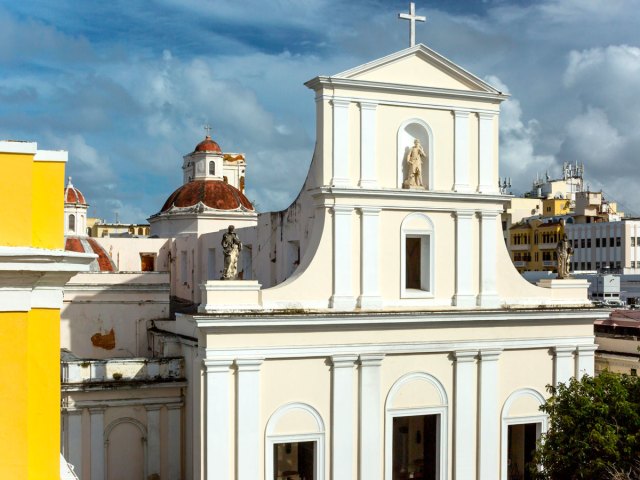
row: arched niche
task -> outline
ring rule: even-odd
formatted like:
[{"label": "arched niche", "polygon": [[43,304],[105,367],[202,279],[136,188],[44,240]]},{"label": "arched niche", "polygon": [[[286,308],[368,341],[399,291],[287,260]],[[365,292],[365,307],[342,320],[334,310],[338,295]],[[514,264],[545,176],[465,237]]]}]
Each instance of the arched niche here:
[{"label": "arched niche", "polygon": [[[533,445],[548,429],[548,416],[539,410],[539,407],[545,403],[545,397],[538,391],[529,387],[516,390],[509,395],[502,408],[501,449],[501,479],[506,480],[516,471],[523,473],[526,468],[522,459],[512,458],[518,456],[517,450],[528,451],[530,446],[525,446],[526,436],[525,429],[528,429],[535,438],[529,441]],[[512,435],[508,434],[511,427],[513,429]],[[516,437],[524,436],[522,440]],[[508,445],[511,438],[512,445]]]},{"label": "arched niche", "polygon": [[[275,480],[274,469],[278,466],[274,463],[280,461],[287,462],[286,458],[280,459],[279,455],[283,449],[285,455],[294,455],[298,446],[313,444],[313,477],[319,480],[324,480],[325,447],[324,443],[325,435],[325,426],[321,416],[313,407],[305,403],[293,402],[281,406],[272,414],[267,423],[265,433],[265,479]],[[292,466],[290,470],[295,471],[296,467]]]},{"label": "arched niche", "polygon": [[[132,417],[122,417],[111,422],[104,430],[104,474],[106,480],[120,478],[124,475],[134,474],[131,478],[147,478],[147,430],[144,424]],[[139,443],[131,443],[131,439],[137,436]],[[125,467],[121,472],[116,470],[120,467]],[[136,475],[136,471],[143,476]]]},{"label": "arched niche", "polygon": [[[425,372],[413,372],[400,377],[390,389],[385,402],[385,480],[391,480],[394,476],[394,470],[400,464],[413,465],[422,460],[425,471],[429,468],[438,480],[447,480],[448,452],[448,396],[444,387],[435,377]],[[409,457],[410,450],[415,453],[416,447],[408,445],[409,441],[416,443],[432,444],[432,459]],[[426,425],[431,425],[431,431],[426,431]]]},{"label": "arched niche", "polygon": [[402,188],[404,181],[407,177],[408,173],[407,164],[407,157],[416,139],[419,140],[422,147],[427,156],[423,161],[422,170],[422,183],[427,190],[434,190],[434,157],[433,159],[434,145],[433,134],[431,129],[428,124],[421,119],[417,118],[405,120],[400,126],[397,133],[397,188]]}]

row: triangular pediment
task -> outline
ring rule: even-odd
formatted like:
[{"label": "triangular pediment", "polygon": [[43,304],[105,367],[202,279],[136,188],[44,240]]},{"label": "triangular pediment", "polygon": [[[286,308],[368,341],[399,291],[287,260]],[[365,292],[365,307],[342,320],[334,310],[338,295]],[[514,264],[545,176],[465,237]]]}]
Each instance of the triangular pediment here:
[{"label": "triangular pediment", "polygon": [[415,46],[351,69],[333,76],[335,78],[389,84],[398,84],[449,90],[474,91],[495,94],[501,93],[490,85],[424,45],[420,44]]}]

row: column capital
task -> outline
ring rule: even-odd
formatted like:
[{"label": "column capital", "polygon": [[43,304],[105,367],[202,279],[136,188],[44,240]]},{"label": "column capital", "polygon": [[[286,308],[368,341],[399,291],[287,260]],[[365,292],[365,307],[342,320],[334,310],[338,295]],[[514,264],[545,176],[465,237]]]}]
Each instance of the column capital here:
[{"label": "column capital", "polygon": [[598,349],[599,345],[595,344],[592,344],[588,345],[578,345],[577,348],[577,352],[580,354],[594,354],[597,349]]},{"label": "column capital", "polygon": [[467,350],[463,351],[454,351],[453,354],[456,363],[469,363],[474,362],[478,354],[477,350]]},{"label": "column capital", "polygon": [[478,216],[482,219],[495,219],[504,212],[501,211],[503,210],[481,210],[477,212]]},{"label": "column capital", "polygon": [[572,357],[576,350],[576,346],[555,346],[557,347],[553,347],[553,351],[554,357],[559,358],[567,358]]},{"label": "column capital", "polygon": [[364,217],[365,216],[378,216],[382,209],[379,207],[358,207],[358,209]]},{"label": "column capital", "polygon": [[349,100],[333,98],[331,102],[335,109],[336,108],[347,108],[351,102]]},{"label": "column capital", "polygon": [[469,111],[465,110],[454,110],[453,113],[456,118],[468,118],[470,113]]},{"label": "column capital", "polygon": [[182,408],[184,404],[182,403],[169,403],[171,404],[166,404],[166,408],[169,410],[178,410]]},{"label": "column capital", "polygon": [[334,368],[354,368],[355,363],[358,359],[358,354],[346,354],[344,355],[335,355],[330,357],[331,363]]},{"label": "column capital", "polygon": [[265,359],[261,357],[259,358],[248,358],[236,359],[235,363],[239,372],[259,371],[261,366]]},{"label": "column capital", "polygon": [[336,215],[350,215],[354,212],[354,207],[346,205],[332,205],[331,209],[335,216]]},{"label": "column capital", "polygon": [[361,110],[376,110],[378,103],[374,102],[364,102],[360,101],[359,104]]},{"label": "column capital", "polygon": [[206,370],[206,373],[221,373],[229,370],[230,367],[233,363],[233,359],[211,359],[205,358],[203,360],[203,364]]},{"label": "column capital", "polygon": [[162,407],[162,405],[160,404],[145,404],[144,406],[147,412],[152,411],[159,411]]},{"label": "column capital", "polygon": [[89,407],[88,409],[91,415],[99,414],[103,414],[105,412],[106,408],[107,407],[101,406],[97,406],[93,407]]},{"label": "column capital", "polygon": [[470,219],[474,216],[475,212],[474,210],[456,210],[454,213],[457,219]]},{"label": "column capital", "polygon": [[491,120],[497,115],[496,113],[482,112],[478,112],[478,117],[483,120]]},{"label": "column capital", "polygon": [[363,354],[359,356],[359,362],[362,367],[371,367],[380,366],[385,355],[383,354]]},{"label": "column capital", "polygon": [[497,361],[499,357],[503,350],[504,349],[487,349],[485,350],[480,350],[479,357],[482,362],[486,362]]}]

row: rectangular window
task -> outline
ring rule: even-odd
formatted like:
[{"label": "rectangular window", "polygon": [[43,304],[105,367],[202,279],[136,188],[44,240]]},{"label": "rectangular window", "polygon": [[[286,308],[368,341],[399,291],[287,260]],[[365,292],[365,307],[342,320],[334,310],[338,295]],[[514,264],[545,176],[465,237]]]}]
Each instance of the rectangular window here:
[{"label": "rectangular window", "polygon": [[581,248],[585,248],[586,244],[585,246],[585,239],[581,239]]},{"label": "rectangular window", "polygon": [[637,376],[637,369],[633,368],[631,368],[630,371],[630,375],[633,376]]},{"label": "rectangular window", "polygon": [[431,287],[430,282],[430,235],[407,235],[405,239],[405,289],[430,291]]},{"label": "rectangular window", "polygon": [[592,246],[592,242],[591,238],[588,238],[587,241],[587,248],[591,248]]},{"label": "rectangular window", "polygon": [[609,237],[609,246],[612,247],[614,246],[615,239],[613,238],[615,237]]},{"label": "rectangular window", "polygon": [[533,457],[536,447],[536,443],[540,435],[541,423],[529,423],[525,424],[508,425],[508,431],[507,468],[508,470],[506,478],[527,480],[532,478],[531,470]]},{"label": "rectangular window", "polygon": [[596,262],[596,270],[599,270],[600,268],[600,262]]},{"label": "rectangular window", "polygon": [[600,238],[596,238],[596,246],[598,249],[601,245],[601,243]]},{"label": "rectangular window", "polygon": [[586,264],[585,262],[581,262],[581,269],[584,270],[586,269]]},{"label": "rectangular window", "polygon": [[630,245],[631,247],[635,247],[636,243],[635,242],[635,237],[630,237]]},{"label": "rectangular window", "polygon": [[155,271],[155,261],[156,255],[152,253],[140,253],[141,263],[141,271]]},{"label": "rectangular window", "polygon": [[306,442],[301,442],[279,443],[274,445],[274,465],[273,478],[276,480],[296,479],[315,480],[316,469],[315,465],[316,451],[316,441],[308,441]]},{"label": "rectangular window", "polygon": [[591,262],[587,262],[587,270],[591,270],[592,266],[592,263]]},{"label": "rectangular window", "polygon": [[439,478],[438,465],[440,447],[438,431],[439,427],[439,415],[406,416],[393,418],[392,472],[392,480],[404,480],[409,478],[435,480]]},{"label": "rectangular window", "polygon": [[421,243],[420,238],[413,237],[406,237],[406,289],[420,289],[421,268]]},{"label": "rectangular window", "polygon": [[621,246],[621,237],[616,237],[616,246],[619,247]]},{"label": "rectangular window", "polygon": [[635,268],[636,263],[635,261],[631,261],[630,263],[630,267],[633,268]]}]

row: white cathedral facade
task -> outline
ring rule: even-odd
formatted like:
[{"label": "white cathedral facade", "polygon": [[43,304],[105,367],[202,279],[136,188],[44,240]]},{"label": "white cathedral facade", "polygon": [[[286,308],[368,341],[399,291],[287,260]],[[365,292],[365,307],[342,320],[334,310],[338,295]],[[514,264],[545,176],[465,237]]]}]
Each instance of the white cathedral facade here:
[{"label": "white cathedral facade", "polygon": [[[592,323],[603,314],[591,308],[584,280],[554,280],[535,287],[519,276],[508,256],[498,220],[507,198],[498,191],[498,140],[500,105],[507,96],[422,44],[335,75],[316,77],[305,84],[315,93],[317,143],[307,178],[295,202],[284,212],[257,214],[243,194],[246,163],[242,154],[225,154],[209,136],[183,159],[184,184],[150,220],[153,238],[100,240],[123,271],[132,252],[155,256],[155,271],[169,270],[170,294],[194,305],[193,309],[154,323],[153,350],[183,357],[186,385],[181,423],[181,468],[172,470],[172,479],[303,480],[505,479],[516,470],[523,474],[536,440],[547,428],[547,418],[538,408],[547,396],[545,386],[593,371],[594,340]],[[219,239],[232,223],[243,243],[238,280],[219,280],[223,257]]]}]

